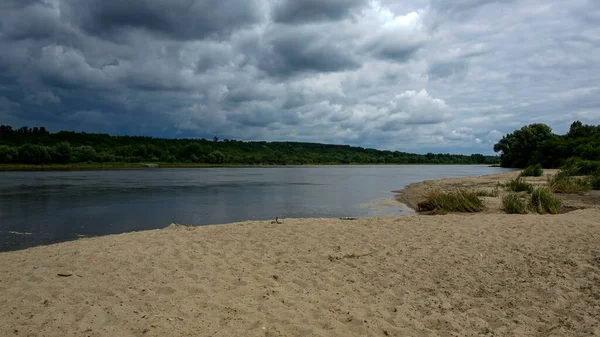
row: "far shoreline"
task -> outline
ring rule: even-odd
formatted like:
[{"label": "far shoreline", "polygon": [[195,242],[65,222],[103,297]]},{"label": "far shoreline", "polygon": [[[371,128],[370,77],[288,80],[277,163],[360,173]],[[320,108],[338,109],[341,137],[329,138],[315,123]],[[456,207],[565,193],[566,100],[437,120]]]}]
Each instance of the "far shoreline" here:
[{"label": "far shoreline", "polygon": [[178,163],[100,163],[86,164],[80,163],[78,164],[50,164],[46,165],[42,164],[38,165],[30,164],[0,164],[0,172],[24,172],[47,171],[94,171],[117,170],[135,170],[166,169],[181,168],[185,169],[196,168],[200,169],[205,168],[266,168],[289,167],[305,167],[350,166],[486,166],[492,168],[500,168],[502,167],[485,164],[453,164],[445,163],[441,164],[423,163],[390,164],[384,163],[353,163],[345,164],[339,163],[317,164],[291,164],[287,165],[277,164],[202,164]]}]

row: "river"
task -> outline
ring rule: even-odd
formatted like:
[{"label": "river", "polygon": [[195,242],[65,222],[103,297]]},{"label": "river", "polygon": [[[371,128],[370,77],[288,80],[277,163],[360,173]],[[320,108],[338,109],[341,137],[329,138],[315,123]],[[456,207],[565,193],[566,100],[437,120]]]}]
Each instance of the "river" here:
[{"label": "river", "polygon": [[501,173],[507,169],[479,166],[442,165],[438,166],[400,165],[396,166],[314,166],[172,169],[111,170],[101,171],[4,172],[0,172],[0,251],[13,250],[85,237],[161,228],[173,223],[196,225],[216,224],[250,220],[266,220],[280,218],[350,217],[391,216],[413,213],[406,206],[394,202],[392,190],[400,189],[408,184],[424,180]]}]

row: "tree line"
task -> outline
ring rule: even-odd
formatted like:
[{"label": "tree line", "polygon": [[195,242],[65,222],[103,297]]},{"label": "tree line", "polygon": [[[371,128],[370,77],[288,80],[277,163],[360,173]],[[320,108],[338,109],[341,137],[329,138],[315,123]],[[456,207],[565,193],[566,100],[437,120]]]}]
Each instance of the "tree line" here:
[{"label": "tree line", "polygon": [[575,121],[571,125],[568,132],[563,135],[554,134],[548,125],[539,123],[531,124],[504,136],[494,147],[494,152],[500,152],[501,166],[506,167],[523,168],[531,165],[540,164],[546,168],[557,168],[574,161],[585,162],[600,161],[600,126],[583,124],[579,121]]},{"label": "tree line", "polygon": [[14,129],[10,126],[2,125],[0,129],[0,163],[9,164],[57,164],[80,163],[134,163],[153,162],[248,165],[262,164],[285,165],[314,164],[493,164],[498,162],[498,157],[478,154],[468,155],[444,154],[418,154],[395,151],[385,151],[345,145],[333,145],[313,143],[288,142],[242,141],[225,139],[221,142],[216,136],[213,140],[199,139],[171,139],[135,136],[113,136],[105,134],[65,131],[52,133],[41,127]]}]

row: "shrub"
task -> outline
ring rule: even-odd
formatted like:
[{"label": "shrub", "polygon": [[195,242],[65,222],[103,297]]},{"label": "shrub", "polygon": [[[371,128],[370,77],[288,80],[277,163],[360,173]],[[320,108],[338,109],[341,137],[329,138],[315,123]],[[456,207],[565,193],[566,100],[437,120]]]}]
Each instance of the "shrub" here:
[{"label": "shrub", "polygon": [[574,177],[570,176],[570,172],[561,170],[553,177],[549,179],[549,184],[551,188],[554,192],[561,193],[581,193],[590,190],[592,182],[587,178],[582,178]]},{"label": "shrub", "polygon": [[535,164],[537,165],[533,165],[529,166],[520,173],[520,176],[525,177],[531,176],[534,177],[538,177],[542,175],[543,171],[542,166],[539,164]]},{"label": "shrub", "polygon": [[510,193],[504,197],[502,201],[504,210],[509,214],[527,214],[527,205],[525,200],[521,199],[516,193]]},{"label": "shrub", "polygon": [[509,181],[505,183],[505,187],[507,187],[509,191],[517,192],[521,192],[525,191],[530,193],[533,188],[532,185],[525,182],[521,177],[516,177],[518,178]]},{"label": "shrub", "polygon": [[531,200],[531,204],[533,209],[537,212],[541,214],[547,214],[545,213],[555,214],[559,213],[562,204],[560,199],[556,198],[553,194],[551,190],[547,188],[537,188],[532,191]]},{"label": "shrub", "polygon": [[418,203],[418,210],[421,211],[448,212],[466,212],[470,213],[483,211],[485,207],[483,202],[474,191],[458,190],[457,191],[447,192],[433,191],[428,194],[423,202]]},{"label": "shrub", "polygon": [[578,158],[570,158],[563,163],[562,167],[561,165],[561,170],[570,175],[580,176],[585,175],[593,175],[600,174],[600,161],[583,160]]},{"label": "shrub", "polygon": [[590,177],[589,182],[593,190],[600,190],[600,174],[598,174]]}]

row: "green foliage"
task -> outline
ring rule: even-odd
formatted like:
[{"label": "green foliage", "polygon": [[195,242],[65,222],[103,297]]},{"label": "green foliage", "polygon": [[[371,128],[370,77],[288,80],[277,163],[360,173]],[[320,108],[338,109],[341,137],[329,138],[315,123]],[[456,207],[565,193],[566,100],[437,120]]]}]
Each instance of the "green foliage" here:
[{"label": "green foliage", "polygon": [[516,179],[510,180],[506,182],[504,186],[510,191],[515,192],[531,192],[533,188],[531,184],[526,183],[521,177],[517,177]]},{"label": "green foliage", "polygon": [[515,193],[510,193],[502,199],[503,205],[504,210],[509,214],[527,214],[527,203]]},{"label": "green foliage", "polygon": [[559,167],[572,157],[590,161],[600,161],[600,126],[585,125],[576,120],[571,126],[569,132],[564,135],[554,135],[548,126],[541,124],[532,124],[505,136],[494,146],[494,151],[501,152],[501,164],[505,167],[516,167],[520,168],[538,163],[547,168],[555,168]]},{"label": "green foliage", "polygon": [[51,162],[51,158],[49,152],[47,148],[42,146],[29,144],[25,144],[18,148],[18,161],[22,163],[29,164],[42,164]]},{"label": "green foliage", "polygon": [[207,160],[210,163],[217,164],[221,164],[225,162],[225,157],[223,153],[219,151],[213,151],[208,155]]},{"label": "green foliage", "polygon": [[16,148],[9,147],[4,145],[0,145],[0,163],[6,164],[13,163],[13,162],[18,160],[18,152]]},{"label": "green foliage", "polygon": [[534,164],[536,165],[531,165],[524,169],[520,174],[520,176],[525,177],[531,176],[532,177],[538,177],[542,175],[543,174],[543,170],[541,165],[539,164]]},{"label": "green foliage", "polygon": [[447,192],[433,191],[428,194],[424,200],[418,204],[418,211],[451,212],[466,212],[470,213],[483,211],[485,207],[483,202],[474,191],[458,190],[451,192]]},{"label": "green foliage", "polygon": [[583,160],[583,159],[573,157],[566,160],[562,166],[561,165],[561,170],[566,172],[570,175],[574,176],[593,175],[600,174],[600,161]]},{"label": "green foliage", "polygon": [[557,137],[552,133],[552,129],[548,126],[544,124],[531,124],[503,137],[494,147],[494,152],[502,152],[501,157],[501,164],[505,167],[516,167],[521,168],[537,163],[537,147],[543,142]]},{"label": "green foliage", "polygon": [[582,193],[591,189],[592,188],[591,184],[590,179],[581,177],[575,177],[571,176],[570,171],[561,171],[549,179],[549,185],[552,190],[557,193],[577,194]]},{"label": "green foliage", "polygon": [[52,154],[53,162],[56,163],[60,163],[62,164],[71,162],[73,158],[73,151],[69,143],[67,142],[59,142],[54,146]]},{"label": "green foliage", "polygon": [[[221,141],[216,137],[211,140],[201,139],[164,139],[147,137],[113,136],[102,134],[80,133],[68,131],[49,133],[44,127],[34,128],[23,127],[16,130],[9,126],[1,125],[0,130],[0,163],[23,164],[46,164],[85,163],[89,162],[104,163],[113,162],[128,163],[155,162],[207,164],[220,165],[224,164],[241,165],[267,164],[282,165],[313,164],[493,164],[498,162],[498,157],[478,154],[471,155],[437,154],[429,153],[425,155],[394,151],[382,151],[344,145],[333,145],[292,142],[245,142],[228,139]],[[23,152],[22,160],[17,151],[26,144],[30,144]]]},{"label": "green foliage", "polygon": [[589,178],[589,182],[593,190],[600,190],[600,174],[592,176]]},{"label": "green foliage", "polygon": [[558,214],[560,210],[562,205],[561,200],[554,196],[551,190],[547,188],[537,188],[532,191],[531,198],[531,204],[533,209],[537,212],[541,214],[547,214],[545,213],[554,214]]},{"label": "green foliage", "polygon": [[86,145],[87,146],[81,146],[74,149],[73,154],[74,157],[77,162],[94,162],[96,159],[96,152],[94,148]]}]

